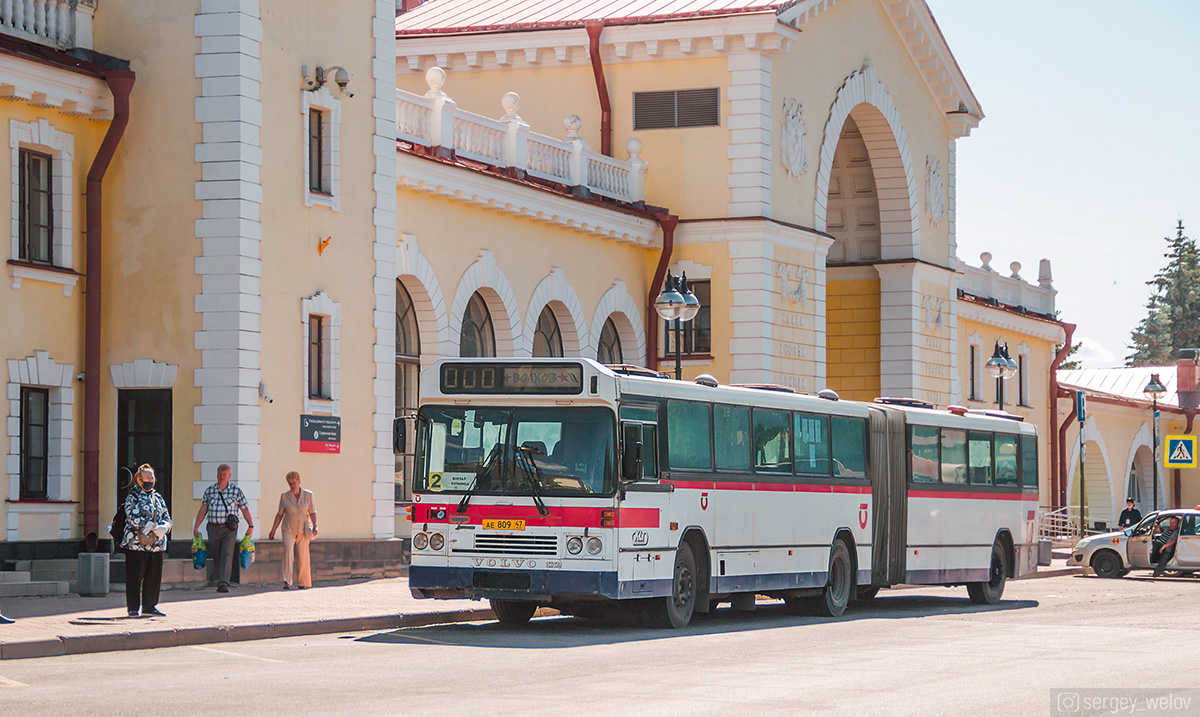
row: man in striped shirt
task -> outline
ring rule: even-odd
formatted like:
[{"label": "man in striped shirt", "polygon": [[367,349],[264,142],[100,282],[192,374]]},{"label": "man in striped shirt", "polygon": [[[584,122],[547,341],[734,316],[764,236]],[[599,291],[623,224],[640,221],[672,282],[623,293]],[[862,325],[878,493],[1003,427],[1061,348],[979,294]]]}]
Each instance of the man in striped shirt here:
[{"label": "man in striped shirt", "polygon": [[246,535],[253,533],[254,525],[244,493],[235,485],[231,485],[231,466],[222,463],[217,470],[217,483],[206,489],[201,500],[201,506],[194,525],[194,535],[200,535],[200,525],[207,517],[208,567],[207,575],[210,583],[216,580],[218,592],[228,592],[236,546],[237,528],[237,510],[241,510],[247,522]]},{"label": "man in striped shirt", "polygon": [[1178,516],[1171,516],[1167,527],[1163,528],[1160,534],[1154,538],[1158,553],[1158,560],[1153,574],[1157,579],[1164,571],[1169,561],[1174,557],[1177,543],[1180,523]]}]

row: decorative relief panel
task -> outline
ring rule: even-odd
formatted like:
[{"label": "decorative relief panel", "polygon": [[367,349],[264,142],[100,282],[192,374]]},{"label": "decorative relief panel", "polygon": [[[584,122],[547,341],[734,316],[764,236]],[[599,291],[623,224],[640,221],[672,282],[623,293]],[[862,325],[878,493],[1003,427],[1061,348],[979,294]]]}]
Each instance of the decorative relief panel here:
[{"label": "decorative relief panel", "polygon": [[926,196],[926,213],[931,222],[935,227],[945,215],[946,202],[944,182],[942,174],[942,164],[940,160],[930,154],[927,158],[927,177],[925,190]]},{"label": "decorative relief panel", "polygon": [[782,150],[782,162],[789,175],[798,178],[807,171],[807,136],[805,124],[803,105],[794,98],[786,98],[783,105]]}]

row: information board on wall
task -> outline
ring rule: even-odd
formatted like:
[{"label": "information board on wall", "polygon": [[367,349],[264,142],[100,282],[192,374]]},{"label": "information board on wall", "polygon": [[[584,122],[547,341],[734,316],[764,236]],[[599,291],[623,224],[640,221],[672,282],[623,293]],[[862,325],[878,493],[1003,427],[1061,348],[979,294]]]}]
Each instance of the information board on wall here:
[{"label": "information board on wall", "polygon": [[302,415],[300,426],[300,452],[327,453],[340,454],[340,442],[341,438],[340,417],[332,416]]}]

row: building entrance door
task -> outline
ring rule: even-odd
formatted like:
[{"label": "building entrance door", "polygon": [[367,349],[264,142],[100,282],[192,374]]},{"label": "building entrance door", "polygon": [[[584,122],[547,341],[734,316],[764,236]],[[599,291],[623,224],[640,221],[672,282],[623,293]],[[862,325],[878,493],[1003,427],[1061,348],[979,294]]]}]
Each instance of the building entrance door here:
[{"label": "building entrance door", "polygon": [[154,468],[156,477],[156,489],[164,498],[169,510],[171,509],[172,483],[171,476],[172,448],[172,395],[169,389],[118,390],[118,423],[117,472],[118,500],[125,500],[124,487],[128,481],[129,476],[121,467],[134,471],[140,464],[148,463]]}]

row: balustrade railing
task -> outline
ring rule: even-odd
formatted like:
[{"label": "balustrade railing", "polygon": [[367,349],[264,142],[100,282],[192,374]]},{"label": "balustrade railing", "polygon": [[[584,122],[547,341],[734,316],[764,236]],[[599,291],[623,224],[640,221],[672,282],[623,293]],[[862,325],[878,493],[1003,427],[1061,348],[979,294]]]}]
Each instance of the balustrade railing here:
[{"label": "balustrade railing", "polygon": [[91,47],[91,17],[95,9],[95,0],[0,0],[0,32],[61,49],[77,47]]},{"label": "balustrade railing", "polygon": [[462,110],[441,90],[446,78],[444,70],[434,67],[425,74],[430,90],[423,96],[400,91],[397,100],[397,135],[400,140],[427,147],[452,150],[456,156],[477,161],[500,168],[518,170],[531,177],[571,187],[595,195],[632,203],[644,201],[646,164],[640,157],[642,143],[635,138],[628,142],[629,159],[621,160],[590,150],[577,133],[583,122],[573,114],[564,121],[568,136],[558,139],[533,132],[516,113],[521,99],[514,93],[505,93],[501,103],[506,113],[498,120]]},{"label": "balustrade railing", "polygon": [[1033,285],[1020,276],[1021,264],[1015,261],[1010,264],[1011,276],[1004,276],[990,266],[992,256],[988,251],[980,255],[981,267],[963,266],[960,287],[965,293],[994,300],[1005,305],[1020,307],[1034,313],[1051,316],[1055,315],[1055,298],[1057,293],[1052,284],[1049,260],[1042,260],[1039,267],[1038,283]]}]

